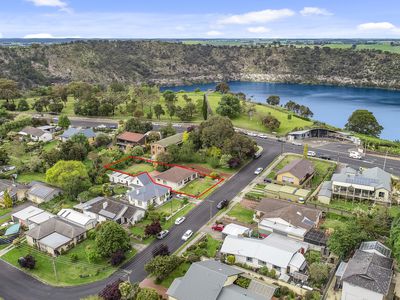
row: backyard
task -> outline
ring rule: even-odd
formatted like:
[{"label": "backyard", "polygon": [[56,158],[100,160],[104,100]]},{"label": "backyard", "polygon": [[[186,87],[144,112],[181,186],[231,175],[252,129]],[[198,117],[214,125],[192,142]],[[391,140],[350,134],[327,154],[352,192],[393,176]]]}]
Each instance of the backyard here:
[{"label": "backyard", "polygon": [[[138,163],[132,162],[132,165],[129,166],[122,169],[120,170],[122,171],[133,175],[144,172],[150,172],[154,171],[154,167],[149,163]],[[118,169],[117,167],[113,166],[112,168]]]}]

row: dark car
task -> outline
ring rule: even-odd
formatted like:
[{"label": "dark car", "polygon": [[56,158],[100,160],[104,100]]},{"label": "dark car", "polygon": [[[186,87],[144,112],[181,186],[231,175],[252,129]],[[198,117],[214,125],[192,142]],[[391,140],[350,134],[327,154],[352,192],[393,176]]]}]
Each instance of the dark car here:
[{"label": "dark car", "polygon": [[320,154],[319,157],[321,159],[327,160],[331,160],[331,157],[328,155],[324,154]]},{"label": "dark car", "polygon": [[272,183],[272,179],[268,178],[264,178],[263,181],[266,183]]},{"label": "dark car", "polygon": [[230,201],[226,199],[221,201],[217,204],[217,209],[222,209],[228,206],[229,202]]}]

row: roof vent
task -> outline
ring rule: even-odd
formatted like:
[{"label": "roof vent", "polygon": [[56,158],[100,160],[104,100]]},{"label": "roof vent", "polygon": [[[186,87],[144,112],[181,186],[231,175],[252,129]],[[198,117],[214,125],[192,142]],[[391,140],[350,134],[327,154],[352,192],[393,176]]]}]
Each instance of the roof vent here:
[{"label": "roof vent", "polygon": [[104,210],[107,208],[108,204],[108,202],[106,201],[102,203],[104,204],[102,205]]}]

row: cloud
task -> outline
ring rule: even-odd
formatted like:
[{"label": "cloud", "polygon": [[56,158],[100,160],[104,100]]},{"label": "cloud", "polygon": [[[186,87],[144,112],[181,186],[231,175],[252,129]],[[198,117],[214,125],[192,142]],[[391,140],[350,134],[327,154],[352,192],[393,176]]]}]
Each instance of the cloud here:
[{"label": "cloud", "polygon": [[211,36],[219,36],[223,34],[222,32],[214,30],[213,30],[206,32],[206,35]]},{"label": "cloud", "polygon": [[271,31],[270,29],[262,26],[258,26],[260,27],[251,27],[247,28],[247,31],[251,33],[266,33]]},{"label": "cloud", "polygon": [[304,16],[318,15],[327,16],[333,15],[332,13],[327,10],[323,8],[313,7],[304,7],[300,12],[301,15]]},{"label": "cloud", "polygon": [[266,10],[250,12],[242,14],[228,16],[220,19],[218,23],[223,25],[232,24],[237,24],[241,25],[245,24],[264,23],[275,21],[284,18],[292,16],[296,13],[289,9],[281,9],[277,10],[267,9]]},{"label": "cloud", "polygon": [[24,36],[23,38],[28,39],[55,39],[72,38],[79,38],[79,36],[55,36],[49,33],[38,33],[36,34],[29,34]]},{"label": "cloud", "polygon": [[357,26],[358,29],[363,31],[382,30],[391,30],[396,29],[396,26],[391,23],[387,22],[379,22],[373,23],[375,22],[372,22],[368,23],[364,23]]},{"label": "cloud", "polygon": [[59,10],[67,12],[71,12],[71,9],[69,8],[67,3],[61,0],[26,0],[32,3],[36,6],[41,6],[54,7],[59,8]]}]

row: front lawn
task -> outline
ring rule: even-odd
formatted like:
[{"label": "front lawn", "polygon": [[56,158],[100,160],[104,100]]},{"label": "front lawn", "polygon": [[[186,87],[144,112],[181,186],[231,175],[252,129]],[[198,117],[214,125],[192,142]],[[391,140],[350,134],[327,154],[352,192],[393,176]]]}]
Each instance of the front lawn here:
[{"label": "front lawn", "polygon": [[0,217],[11,212],[13,210],[10,208],[0,208]]},{"label": "front lawn", "polygon": [[[54,258],[29,246],[25,243],[24,243],[5,254],[2,258],[6,261],[19,268],[18,262],[18,258],[30,254],[34,256],[36,260],[36,266],[34,270],[23,270],[33,275],[50,284],[62,286],[77,285],[84,284],[97,281],[108,277],[118,269],[111,266],[106,259],[101,259],[93,263],[88,260],[87,253],[90,248],[94,247],[94,240],[86,240],[69,250],[67,254]],[[127,253],[127,259],[131,258],[136,254],[135,249]],[[78,261],[74,262],[71,259],[72,255],[78,255]],[[56,273],[54,272],[53,263],[53,258],[56,269]]]},{"label": "front lawn", "polygon": [[203,193],[217,183],[217,181],[209,177],[205,177],[203,178],[198,178],[194,180],[193,180],[184,186],[180,191],[188,194],[191,195],[197,196]]},{"label": "front lawn", "polygon": [[238,203],[226,214],[230,217],[234,218],[238,221],[244,223],[250,224],[254,222],[253,219],[254,211],[243,206],[239,203]]},{"label": "front lawn", "polygon": [[156,208],[156,211],[163,213],[167,215],[170,215],[179,209],[184,205],[182,200],[174,198],[173,199],[167,202],[161,206]]}]

